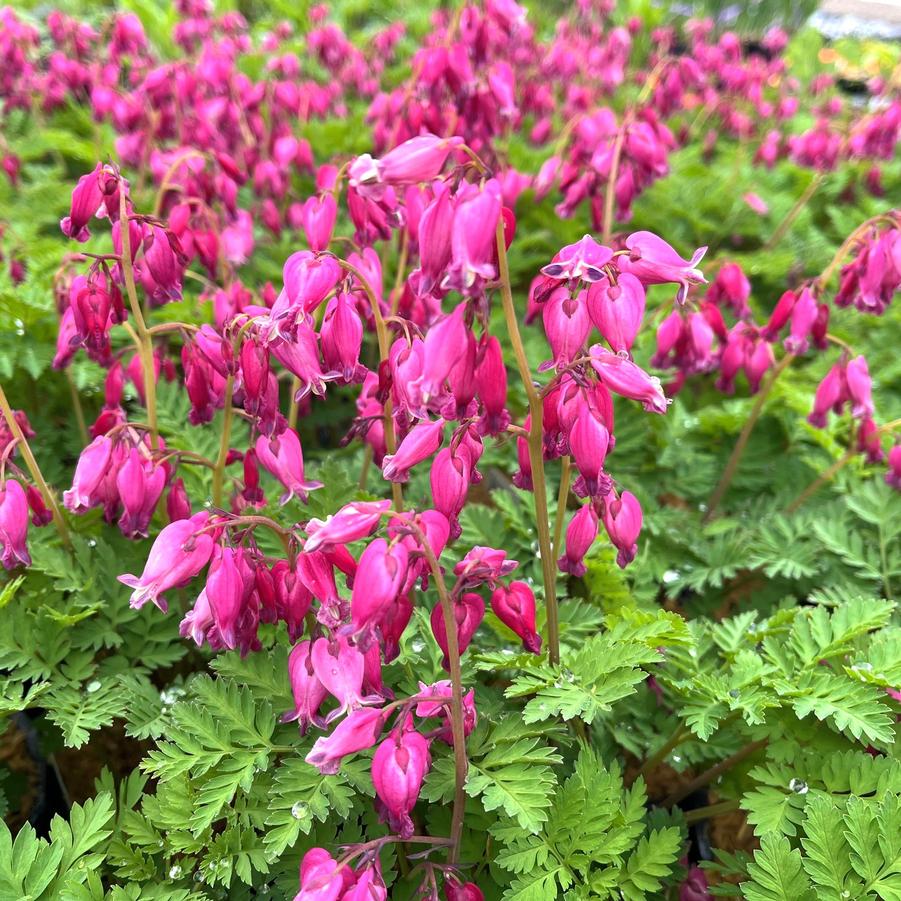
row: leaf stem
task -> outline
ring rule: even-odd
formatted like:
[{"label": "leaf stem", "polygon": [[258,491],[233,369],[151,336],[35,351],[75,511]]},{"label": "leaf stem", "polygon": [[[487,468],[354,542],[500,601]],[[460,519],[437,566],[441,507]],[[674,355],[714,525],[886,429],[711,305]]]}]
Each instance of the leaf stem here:
[{"label": "leaf stem", "polygon": [[698,822],[726,813],[739,809],[739,800],[727,800],[710,805],[690,810],[685,812],[685,820],[688,825]]},{"label": "leaf stem", "polygon": [[769,251],[778,245],[802,210],[812,198],[825,179],[825,173],[819,171],[812,179],[768,240],[763,247],[763,251]]},{"label": "leaf stem", "polygon": [[713,781],[749,756],[766,746],[768,739],[762,739],[751,743],[701,773],[687,784],[673,791],[661,802],[661,806],[671,807],[694,792]]},{"label": "leaf stem", "polygon": [[692,734],[689,728],[680,724],[670,737],[658,750],[648,757],[642,765],[639,771],[639,775],[644,776],[653,771],[669,754],[673,749],[683,742],[690,738]]},{"label": "leaf stem", "polygon": [[561,477],[558,498],[555,525],[553,537],[552,554],[555,559],[558,555],[561,542],[565,517],[567,498],[568,500],[571,472],[571,459],[570,455],[563,455],[561,462]]},{"label": "leaf stem", "polygon": [[518,325],[518,321],[513,297],[502,222],[498,222],[496,240],[499,268],[500,290],[508,333],[523,383],[527,394],[531,417],[528,441],[528,448],[532,477],[536,524],[542,568],[547,616],[549,662],[553,665],[559,664],[560,657],[559,640],[559,619],[556,595],[556,573],[550,533],[543,451],[543,406],[541,397],[534,385]]}]

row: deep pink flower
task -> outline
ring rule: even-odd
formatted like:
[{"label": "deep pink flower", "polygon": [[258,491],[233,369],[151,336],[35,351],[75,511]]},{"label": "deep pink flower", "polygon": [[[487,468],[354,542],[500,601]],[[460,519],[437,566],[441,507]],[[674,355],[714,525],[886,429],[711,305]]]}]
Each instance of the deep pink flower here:
[{"label": "deep pink flower", "polygon": [[337,374],[343,383],[361,382],[366,374],[366,368],[360,364],[359,359],[363,336],[363,324],[351,295],[342,292],[328,302],[320,330],[323,361],[332,374]]},{"label": "deep pink flower", "polygon": [[445,881],[444,890],[446,901],[484,901],[484,895],[475,883],[471,882],[462,883],[454,877],[450,877]]},{"label": "deep pink flower", "polygon": [[442,443],[445,421],[440,418],[434,421],[424,421],[416,424],[400,443],[395,454],[387,454],[383,459],[382,472],[385,479],[395,482],[406,482],[409,478],[409,470],[435,453]]},{"label": "deep pink flower", "polygon": [[863,355],[859,355],[848,361],[845,372],[848,393],[851,404],[851,413],[856,418],[871,417],[874,412],[872,396],[872,383],[869,373],[867,362]]},{"label": "deep pink flower", "polygon": [[522,640],[524,648],[534,654],[540,654],[542,641],[536,630],[536,607],[534,594],[526,582],[513,581],[507,585],[500,585],[493,592],[491,598],[491,607],[496,616]]},{"label": "deep pink flower", "polygon": [[480,434],[495,435],[505,430],[511,418],[506,408],[507,392],[507,375],[501,346],[497,337],[490,335],[483,339],[482,357],[476,372],[476,393],[483,406],[484,410],[478,424]]},{"label": "deep pink flower", "polygon": [[888,457],[889,468],[885,476],[885,480],[887,484],[897,490],[901,491],[901,444],[895,444],[889,452]]},{"label": "deep pink flower", "polygon": [[609,445],[610,435],[608,429],[593,415],[586,411],[584,415],[578,416],[573,423],[568,434],[569,447],[574,463],[580,474],[585,493],[592,497],[606,494],[610,489],[610,481],[603,468]]},{"label": "deep pink flower", "polygon": [[0,563],[8,570],[20,565],[30,566],[31,560],[26,544],[29,515],[28,503],[25,492],[19,482],[13,479],[7,479],[0,487]]},{"label": "deep pink flower", "polygon": [[327,724],[346,712],[362,705],[365,699],[362,692],[362,688],[365,664],[363,653],[355,646],[350,644],[346,636],[340,635],[330,640],[321,637],[314,641],[311,654],[313,669],[316,675],[332,696],[339,702],[339,706],[325,717]]},{"label": "deep pink flower", "polygon": [[124,509],[119,521],[119,526],[125,536],[130,538],[147,537],[148,526],[164,489],[167,478],[165,468],[152,462],[136,448],[132,448],[125,462],[120,468],[116,477],[116,487]]},{"label": "deep pink flower", "polygon": [[589,235],[585,235],[580,241],[562,248],[554,257],[552,262],[541,269],[542,273],[549,278],[565,280],[576,279],[591,283],[598,282],[606,276],[602,268],[613,259],[613,250],[597,242]]},{"label": "deep pink flower", "polygon": [[452,256],[451,271],[448,286],[466,293],[475,287],[477,279],[489,280],[496,277],[496,228],[501,215],[502,202],[500,186],[496,179],[490,179],[478,190],[471,191],[459,201],[454,215],[452,233]]},{"label": "deep pink flower", "polygon": [[554,366],[559,370],[571,363],[580,353],[591,330],[592,323],[586,300],[588,291],[582,291],[577,299],[572,298],[567,288],[561,287],[551,293],[543,305],[542,314],[544,328],[553,356],[552,364],[542,364],[542,369]]},{"label": "deep pink flower", "polygon": [[295,704],[294,710],[283,715],[282,722],[298,721],[301,734],[305,734],[311,724],[324,725],[318,711],[329,692],[314,673],[311,657],[311,642],[306,640],[296,643],[290,653],[288,660],[289,677]]},{"label": "deep pink flower", "polygon": [[815,297],[809,287],[805,287],[797,297],[792,307],[790,335],[785,339],[784,344],[785,349],[788,353],[799,354],[805,353],[809,346],[809,340],[819,312]]},{"label": "deep pink flower", "polygon": [[599,521],[592,504],[583,505],[572,518],[567,528],[565,544],[565,553],[558,558],[557,564],[560,571],[569,573],[576,577],[584,576],[587,570],[584,562],[584,558],[597,537]]},{"label": "deep pink flower", "polygon": [[[420,681],[418,695],[429,700],[420,700],[415,707],[416,716],[425,718],[442,717],[444,722],[442,729],[432,735],[449,745],[453,744],[450,704],[453,692],[451,680],[441,680],[429,686]],[[470,735],[477,723],[477,714],[474,698],[474,690],[472,689],[462,697],[464,736]]]},{"label": "deep pink flower", "polygon": [[277,437],[271,440],[263,436],[258,437],[255,446],[256,455],[263,467],[282,483],[286,490],[280,499],[280,504],[284,505],[292,497],[297,497],[302,503],[306,503],[309,491],[322,487],[322,483],[305,479],[304,466],[300,439],[293,429],[288,428]]},{"label": "deep pink flower", "polygon": [[112,440],[102,435],[93,440],[80,454],[74,475],[72,488],[63,493],[64,507],[74,513],[83,513],[98,504],[97,493],[101,483],[109,475],[113,444]]},{"label": "deep pink flower", "polygon": [[690,260],[682,259],[669,244],[653,233],[646,231],[632,233],[626,240],[626,248],[630,251],[629,255],[616,258],[619,269],[635,276],[645,285],[668,283],[672,282],[679,285],[676,300],[681,303],[685,301],[690,285],[706,284],[706,279],[697,266],[706,253],[707,247],[702,247],[695,251]]},{"label": "deep pink flower", "polygon": [[442,138],[431,134],[427,134],[410,139],[392,150],[375,163],[381,180],[389,184],[415,184],[432,180],[439,175],[452,149],[463,143],[463,139],[457,136]]},{"label": "deep pink flower", "polygon": [[311,197],[304,203],[302,211],[303,228],[311,250],[317,252],[326,250],[330,243],[337,215],[337,203],[332,193],[328,192],[317,196]]},{"label": "deep pink flower", "polygon": [[76,186],[73,190],[70,211],[69,215],[61,220],[60,225],[63,234],[82,243],[88,240],[90,233],[87,226],[93,216],[98,213],[104,199],[104,193],[102,182],[103,165],[99,162],[93,171],[80,177]]},{"label": "deep pink flower", "polygon": [[367,502],[363,501],[350,503],[341,508],[338,512],[324,520],[310,519],[306,527],[308,537],[305,544],[305,551],[313,551],[323,546],[349,543],[368,536],[376,529],[384,512],[391,508],[391,500]]},{"label": "deep pink flower", "polygon": [[626,491],[619,498],[613,497],[605,502],[603,519],[606,530],[611,541],[618,550],[617,561],[618,565],[623,568],[634,559],[637,552],[637,541],[642,525],[642,512],[639,502],[631,493]]},{"label": "deep pink flower", "polygon": [[233,649],[238,646],[237,626],[245,604],[254,587],[253,571],[245,560],[243,549],[217,545],[213,553],[205,587],[205,591],[216,627],[225,647]]},{"label": "deep pink flower", "polygon": [[338,864],[326,850],[321,848],[312,848],[305,853],[300,869],[300,890],[293,901],[337,901],[344,891],[354,883],[354,875],[351,867],[338,868]]},{"label": "deep pink flower", "polygon": [[413,822],[409,815],[418,799],[424,778],[431,765],[428,741],[417,731],[403,731],[392,735],[380,744],[372,759],[372,781],[378,798],[384,807],[389,827],[402,838],[409,838],[413,833]]},{"label": "deep pink flower", "polygon": [[609,351],[599,345],[595,345],[590,348],[592,366],[600,379],[610,390],[625,397],[640,401],[646,411],[664,414],[670,401],[664,395],[659,379],[651,376],[631,361]]},{"label": "deep pink flower", "polygon": [[592,321],[615,353],[626,353],[630,351],[642,322],[645,308],[646,292],[640,281],[635,276],[623,272],[614,286],[606,280],[600,281],[590,287],[586,294],[587,308]]},{"label": "deep pink flower", "polygon": [[388,609],[397,597],[407,576],[408,550],[402,542],[389,545],[385,539],[377,538],[369,544],[360,557],[354,581],[351,603],[351,620],[355,631],[359,632],[383,619]]},{"label": "deep pink flower", "polygon": [[359,708],[351,711],[348,715],[328,736],[320,737],[305,758],[306,762],[318,768],[323,775],[337,774],[343,757],[372,747],[377,741],[383,726],[383,714],[378,708]]},{"label": "deep pink flower", "polygon": [[[483,599],[476,593],[466,593],[458,600],[454,602],[454,613],[457,629],[458,652],[462,656],[484,616],[485,607]],[[443,653],[442,665],[445,670],[449,670],[447,635],[442,605],[438,602],[431,612],[430,621],[433,634]]]},{"label": "deep pink flower", "polygon": [[184,586],[206,566],[213,552],[214,540],[210,532],[199,532],[209,524],[209,513],[202,511],[189,519],[173,522],[161,531],[152,545],[143,573],[140,577],[129,574],[120,575],[117,580],[134,589],[130,602],[131,607],[138,608],[151,601],[165,613],[169,607],[162,593],[170,589]]}]

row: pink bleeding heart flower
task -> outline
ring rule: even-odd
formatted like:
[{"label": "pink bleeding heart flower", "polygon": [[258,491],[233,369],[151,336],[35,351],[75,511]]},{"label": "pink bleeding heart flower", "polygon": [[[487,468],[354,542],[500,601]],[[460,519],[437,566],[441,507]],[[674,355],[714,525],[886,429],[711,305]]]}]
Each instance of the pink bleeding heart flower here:
[{"label": "pink bleeding heart flower", "polygon": [[323,546],[347,544],[368,536],[376,529],[384,513],[391,508],[391,500],[366,502],[362,501],[349,503],[324,521],[312,519],[306,524],[307,538],[304,549],[309,552],[314,551]]},{"label": "pink bleeding heart flower", "polygon": [[393,735],[381,743],[374,754],[372,764],[372,779],[376,794],[383,807],[390,828],[402,838],[410,838],[414,829],[410,813],[417,802],[424,778],[431,765],[428,741],[417,731],[402,731]]},{"label": "pink bleeding heart flower", "polygon": [[851,404],[851,414],[857,418],[872,417],[874,410],[872,395],[872,383],[866,359],[863,355],[859,355],[848,362],[845,371],[848,394]]},{"label": "pink bleeding heart flower", "polygon": [[362,381],[367,371],[359,362],[364,330],[362,321],[351,296],[345,293],[341,293],[328,302],[320,330],[323,359],[330,372],[339,375],[342,382],[347,383]]},{"label": "pink bleeding heart flower", "polygon": [[507,375],[500,343],[496,336],[487,336],[483,341],[482,357],[476,372],[476,393],[483,406],[484,411],[478,423],[479,433],[485,435],[496,435],[504,431],[511,421],[510,415],[506,408],[507,396]]},{"label": "pink bleeding heart flower", "polygon": [[31,565],[31,559],[26,544],[29,515],[28,501],[24,490],[19,482],[13,479],[7,479],[0,487],[0,563],[8,570],[21,565]]},{"label": "pink bleeding heart flower", "polygon": [[485,584],[493,589],[497,581],[515,570],[519,562],[506,557],[506,551],[483,546],[475,546],[458,562],[454,569],[454,573],[465,584],[472,587]]},{"label": "pink bleeding heart flower", "polygon": [[588,312],[592,321],[615,353],[628,353],[633,345],[644,316],[646,293],[643,285],[636,277],[627,273],[622,273],[614,285],[605,280],[599,281],[588,290],[586,298]]},{"label": "pink bleeding heart flower", "polygon": [[610,540],[618,550],[617,563],[622,569],[635,558],[637,551],[637,541],[642,525],[642,513],[639,501],[627,490],[619,497],[607,501],[604,508],[603,521]]},{"label": "pink bleeding heart flower", "polygon": [[502,203],[500,186],[496,179],[490,179],[478,190],[471,191],[460,200],[454,215],[451,240],[452,252],[451,272],[448,281],[448,287],[461,290],[464,294],[475,287],[478,278],[488,280],[496,277],[496,244],[495,240],[497,225],[501,216]]},{"label": "pink bleeding heart flower", "polygon": [[558,369],[564,368],[578,356],[591,330],[591,320],[585,300],[588,292],[581,292],[578,298],[574,299],[565,287],[560,287],[552,293],[543,305],[542,315],[545,332],[553,354],[553,362],[542,364],[541,370],[554,366]]},{"label": "pink bleeding heart flower", "polygon": [[454,877],[450,877],[445,881],[444,892],[446,901],[484,901],[484,894],[475,883],[471,882],[462,883]]},{"label": "pink bleeding heart flower", "polygon": [[214,550],[205,588],[205,592],[216,627],[225,647],[233,649],[238,646],[237,625],[247,601],[254,587],[253,571],[244,559],[244,549],[217,546]]},{"label": "pink bleeding heart flower", "polygon": [[526,582],[514,581],[507,586],[499,585],[491,595],[491,607],[496,616],[522,640],[524,648],[534,654],[540,654],[542,640],[536,629],[536,606],[534,594]]},{"label": "pink bleeding heart flower", "polygon": [[385,479],[395,482],[407,482],[410,469],[435,453],[442,443],[445,421],[440,418],[434,421],[424,421],[416,424],[402,440],[395,454],[387,454],[383,459],[382,472]]},{"label": "pink bleeding heart flower", "polygon": [[266,470],[282,483],[286,490],[280,499],[280,504],[284,505],[292,497],[297,497],[302,503],[306,503],[309,491],[322,487],[322,483],[305,479],[302,449],[299,437],[293,429],[287,428],[277,437],[271,440],[263,436],[258,437],[255,446],[256,455]]},{"label": "pink bleeding heart flower", "polygon": [[288,660],[289,679],[295,704],[294,710],[282,716],[282,722],[297,721],[302,735],[306,733],[310,724],[325,725],[318,711],[329,692],[314,673],[311,656],[311,642],[307,640],[297,643],[291,650]]},{"label": "pink bleeding heart flower", "polygon": [[896,490],[901,491],[901,444],[896,444],[890,450],[888,456],[888,470],[885,475],[885,483]]},{"label": "pink bleeding heart flower", "polygon": [[328,736],[319,737],[305,758],[306,763],[317,768],[324,775],[332,775],[338,773],[343,757],[371,748],[377,741],[384,724],[382,711],[375,708],[359,708],[351,711],[348,715]]},{"label": "pink bleeding heart flower", "polygon": [[315,252],[325,251],[328,247],[331,240],[337,216],[337,203],[332,193],[327,193],[309,198],[304,204],[302,210],[303,229],[311,250]]},{"label": "pink bleeding heart flower", "polygon": [[[451,680],[441,680],[430,685],[420,682],[418,696],[423,699],[418,702],[415,708],[416,716],[424,718],[440,717],[444,720],[442,728],[431,735],[449,745],[453,745],[451,709],[450,704],[453,694]],[[464,729],[464,735],[469,736],[477,724],[477,715],[473,688],[462,698]]]},{"label": "pink bleeding heart flower", "polygon": [[425,134],[407,140],[389,152],[375,163],[380,180],[386,183],[395,185],[416,184],[433,180],[440,174],[451,151],[456,147],[463,143],[463,138],[455,136],[444,138],[431,134]]},{"label": "pink bleeding heart flower", "polygon": [[338,864],[326,850],[321,848],[312,848],[305,853],[300,869],[300,890],[293,901],[337,901],[344,891],[352,886],[355,878],[352,869],[348,867],[338,868]]},{"label": "pink bleeding heart flower", "polygon": [[577,417],[570,428],[568,435],[569,448],[575,465],[579,472],[584,493],[592,498],[609,493],[611,485],[609,477],[604,472],[603,468],[610,442],[610,432],[594,415],[587,413]]},{"label": "pink bleeding heart flower", "polygon": [[351,621],[355,632],[360,632],[381,620],[398,595],[407,575],[408,551],[403,543],[389,544],[384,538],[378,538],[371,542],[362,553],[355,576],[351,600]]},{"label": "pink bleeding heart flower", "polygon": [[[457,631],[458,652],[461,656],[465,651],[478,627],[484,617],[485,607],[483,599],[476,593],[466,593],[458,600],[454,602],[454,614]],[[445,670],[449,670],[449,663],[446,625],[442,606],[439,602],[432,610],[430,620],[432,631],[437,642],[443,653],[442,665]]]},{"label": "pink bleeding heart flower", "polygon": [[109,473],[114,441],[103,435],[97,437],[81,452],[73,478],[72,488],[63,493],[64,507],[74,513],[83,513],[96,505],[98,488]]},{"label": "pink bleeding heart flower", "polygon": [[809,340],[819,315],[819,309],[814,296],[809,287],[805,287],[798,296],[792,307],[790,334],[784,341],[785,350],[792,354],[802,354],[806,352],[809,346]]},{"label": "pink bleeding heart flower", "polygon": [[564,247],[554,257],[553,261],[541,269],[542,273],[549,278],[563,280],[577,279],[590,283],[597,282],[606,277],[603,269],[613,258],[613,250],[596,242],[590,235],[586,235],[578,242]]},{"label": "pink bleeding heart flower", "polygon": [[314,641],[311,654],[312,663],[315,674],[328,691],[338,702],[339,706],[328,714],[325,721],[329,723],[346,712],[374,699],[362,696],[362,688],[365,666],[364,656],[358,647],[350,644],[346,636],[340,635],[331,640],[319,638]]},{"label": "pink bleeding heart flower", "polygon": [[624,397],[640,401],[646,411],[664,414],[670,402],[664,394],[659,379],[649,375],[633,362],[609,351],[599,345],[595,345],[590,348],[591,364],[601,381],[612,391]]},{"label": "pink bleeding heart flower", "polygon": [[592,504],[589,503],[581,508],[572,518],[567,528],[565,546],[565,553],[558,558],[557,564],[560,571],[568,573],[576,577],[584,576],[587,570],[584,562],[584,558],[597,537],[599,521]]},{"label": "pink bleeding heart flower", "polygon": [[156,464],[141,454],[137,448],[132,448],[124,464],[120,469],[116,477],[116,484],[119,496],[123,506],[123,512],[119,520],[119,526],[124,535],[129,538],[146,537],[149,524],[166,483],[166,472],[164,467]]},{"label": "pink bleeding heart flower", "polygon": [[641,231],[632,234],[627,238],[625,244],[630,253],[617,258],[618,269],[636,276],[644,285],[671,283],[679,284],[676,300],[681,303],[685,301],[690,285],[706,284],[706,279],[697,266],[707,251],[707,247],[702,247],[695,251],[690,260],[685,260],[666,242],[658,236],[648,231]]},{"label": "pink bleeding heart flower", "polygon": [[80,177],[76,186],[73,190],[69,215],[61,220],[60,225],[63,234],[82,243],[88,240],[90,233],[87,225],[98,212],[104,200],[104,193],[102,182],[103,165],[99,162],[93,171]]},{"label": "pink bleeding heart flower", "polygon": [[206,566],[213,552],[214,540],[210,533],[202,531],[209,523],[209,512],[203,511],[188,519],[171,523],[160,532],[152,546],[142,575],[138,577],[131,574],[120,575],[117,580],[134,589],[129,605],[138,609],[151,600],[162,612],[167,612],[168,605],[162,594],[167,590],[184,586]]}]

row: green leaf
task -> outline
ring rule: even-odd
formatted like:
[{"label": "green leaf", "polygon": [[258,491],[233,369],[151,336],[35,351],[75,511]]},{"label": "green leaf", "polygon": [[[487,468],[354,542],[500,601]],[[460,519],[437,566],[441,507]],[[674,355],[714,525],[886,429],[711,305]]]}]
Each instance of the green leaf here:
[{"label": "green leaf", "polygon": [[761,838],[761,847],[754,855],[754,861],[748,865],[749,880],[741,883],[741,890],[747,901],[812,901],[814,894],[807,876],[803,869],[800,851],[792,849],[787,838],[769,832]]},{"label": "green leaf", "polygon": [[669,827],[659,830],[653,830],[641,840],[621,872],[620,891],[628,901],[642,901],[661,887],[663,880],[670,872],[679,855],[682,842],[679,829],[675,827]]},{"label": "green leaf", "polygon": [[804,868],[816,887],[817,896],[828,901],[839,901],[858,894],[861,885],[851,875],[850,848],[843,834],[842,811],[828,797],[818,796],[811,799],[807,805],[806,834],[801,843],[806,853],[803,863]]}]

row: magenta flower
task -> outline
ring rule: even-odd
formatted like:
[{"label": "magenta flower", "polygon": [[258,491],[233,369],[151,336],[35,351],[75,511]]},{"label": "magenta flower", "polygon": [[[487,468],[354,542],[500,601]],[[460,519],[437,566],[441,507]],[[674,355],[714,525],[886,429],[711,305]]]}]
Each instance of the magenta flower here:
[{"label": "magenta flower", "polygon": [[634,559],[637,552],[637,541],[642,525],[642,512],[639,502],[631,493],[626,491],[618,498],[614,497],[606,502],[603,517],[604,525],[612,543],[618,549],[617,564],[623,568]]},{"label": "magenta flower", "polygon": [[866,359],[863,355],[859,355],[848,362],[845,371],[848,395],[851,403],[851,413],[855,418],[872,417],[874,410],[872,395],[872,383]]},{"label": "magenta flower", "polygon": [[123,512],[119,520],[119,526],[125,536],[131,538],[146,537],[149,524],[165,486],[167,476],[164,466],[157,465],[140,453],[137,448],[132,448],[125,462],[119,470],[116,479],[116,487],[123,506]]},{"label": "magenta flower", "polygon": [[408,550],[403,543],[390,544],[383,538],[377,538],[369,544],[360,557],[354,580],[351,602],[351,621],[355,631],[360,632],[383,618],[387,610],[397,597],[407,576]]},{"label": "magenta flower", "polygon": [[26,544],[29,514],[29,509],[26,494],[19,482],[13,479],[7,479],[0,487],[0,563],[8,570],[21,565],[31,565],[31,560]]},{"label": "magenta flower", "polygon": [[682,259],[669,244],[653,233],[646,231],[632,233],[626,240],[626,248],[630,251],[629,255],[616,258],[619,269],[635,276],[645,285],[675,283],[679,285],[676,300],[681,303],[686,299],[690,285],[706,284],[706,279],[697,266],[707,251],[707,247],[702,247],[695,251],[690,260]]},{"label": "magenta flower", "polygon": [[809,287],[805,287],[797,297],[792,307],[790,321],[791,319],[790,335],[784,340],[784,348],[788,353],[797,354],[805,353],[809,346],[809,340],[818,317],[819,312],[815,297]]},{"label": "magenta flower", "polygon": [[442,138],[429,133],[406,141],[392,150],[376,162],[380,179],[389,184],[415,184],[430,181],[438,176],[443,168],[448,156],[453,149],[463,143],[463,139],[457,136]]},{"label": "magenta flower", "polygon": [[403,731],[389,737],[377,747],[372,763],[372,779],[376,794],[383,807],[390,828],[403,838],[409,838],[413,833],[413,822],[409,815],[418,799],[424,778],[431,765],[428,741],[417,731]]},{"label": "magenta flower", "polygon": [[383,459],[382,472],[385,479],[395,482],[407,482],[410,469],[436,452],[443,440],[444,420],[440,418],[434,421],[424,421],[416,424],[402,440],[395,454],[387,454]]},{"label": "magenta flower", "polygon": [[568,433],[569,447],[574,463],[580,474],[581,487],[586,495],[595,497],[606,494],[610,489],[610,481],[603,468],[610,441],[610,432],[592,413],[585,411],[584,415],[577,416]]},{"label": "magenta flower", "polygon": [[311,250],[315,252],[320,252],[327,249],[331,240],[337,216],[337,203],[332,193],[326,193],[318,196],[311,197],[303,204],[302,213],[303,228]]},{"label": "magenta flower", "polygon": [[615,353],[626,353],[630,351],[642,322],[645,308],[646,292],[640,281],[634,276],[623,272],[615,285],[603,280],[591,286],[586,294],[586,304],[591,320],[611,347]]},{"label": "magenta flower", "polygon": [[591,364],[601,381],[612,391],[624,397],[640,401],[646,411],[664,414],[670,401],[664,395],[659,379],[651,376],[631,361],[610,352],[599,345],[595,345],[590,348]]},{"label": "magenta flower", "polygon": [[536,607],[534,594],[526,582],[513,581],[508,585],[499,585],[491,595],[491,607],[496,616],[522,640],[524,648],[534,654],[540,654],[542,641],[536,630]]},{"label": "magenta flower", "polygon": [[[465,651],[478,627],[484,617],[485,607],[483,599],[476,593],[465,593],[460,599],[454,602],[454,613],[457,630],[458,651],[461,656]],[[449,664],[447,634],[442,606],[439,602],[433,609],[430,616],[430,621],[433,634],[443,654],[442,665],[445,670],[449,670]]]},{"label": "magenta flower", "polygon": [[557,565],[561,572],[566,572],[576,577],[584,576],[587,570],[584,562],[584,558],[597,537],[599,521],[592,504],[583,505],[572,518],[567,528],[564,554],[558,558]]},{"label": "magenta flower", "polygon": [[263,436],[258,437],[254,448],[260,463],[271,474],[287,489],[280,499],[280,504],[284,505],[292,497],[297,497],[302,503],[306,503],[309,491],[322,487],[322,483],[305,479],[302,451],[300,440],[294,430],[288,428],[277,437],[271,440]]},{"label": "magenta flower", "polygon": [[371,748],[377,741],[384,723],[382,712],[376,708],[359,708],[351,711],[348,715],[328,736],[319,737],[305,758],[307,763],[317,768],[324,775],[332,775],[338,772],[343,757]]},{"label": "magenta flower", "polygon": [[295,704],[294,710],[282,716],[282,722],[297,721],[302,735],[306,733],[311,723],[324,727],[324,723],[319,715],[319,710],[328,693],[314,672],[311,657],[311,641],[305,640],[296,644],[291,650],[288,660],[289,677]]},{"label": "magenta flower", "polygon": [[305,853],[300,868],[300,890],[293,901],[337,901],[344,891],[353,885],[354,875],[351,867],[338,868],[338,864],[326,850],[321,848],[312,848]]},{"label": "magenta flower", "polygon": [[494,178],[482,185],[481,190],[472,190],[460,199],[453,218],[451,276],[447,286],[466,292],[475,287],[478,278],[488,280],[496,277],[496,245],[495,240],[497,224],[500,219],[502,206],[500,185]]},{"label": "magenta flower", "polygon": [[384,512],[390,509],[392,503],[388,500],[367,502],[363,501],[350,503],[341,508],[337,513],[323,521],[315,519],[309,520],[306,527],[308,537],[304,549],[309,552],[314,551],[321,547],[336,544],[341,545],[355,541],[368,536],[376,529]]},{"label": "magenta flower", "polygon": [[591,283],[595,283],[606,277],[603,267],[613,259],[613,250],[597,242],[589,235],[585,235],[579,242],[563,247],[554,257],[552,262],[541,269],[542,273],[549,278],[564,280],[576,279]]},{"label": "magenta flower", "polygon": [[151,548],[143,573],[140,577],[129,574],[120,575],[117,580],[134,589],[129,605],[139,609],[149,600],[166,613],[169,607],[162,593],[168,590],[186,585],[208,564],[213,551],[214,540],[209,532],[201,532],[209,523],[209,513],[203,511],[188,519],[171,523],[160,532]]},{"label": "magenta flower", "polygon": [[83,513],[95,506],[98,502],[97,493],[102,482],[109,474],[113,445],[113,441],[105,436],[98,436],[81,452],[73,478],[72,488],[63,493],[64,507],[74,513]]},{"label": "magenta flower", "polygon": [[541,369],[555,367],[560,370],[573,361],[580,353],[591,330],[592,323],[586,301],[587,291],[581,292],[579,298],[573,299],[566,288],[560,287],[552,293],[543,305],[542,315],[544,328],[553,356],[553,362],[542,364]]},{"label": "magenta flower", "polygon": [[829,411],[839,412],[844,402],[844,383],[841,364],[835,364],[821,381],[816,389],[812,411],[808,417],[808,422],[818,428],[825,428]]},{"label": "magenta flower", "polygon": [[328,303],[320,330],[320,335],[323,359],[331,374],[336,374],[343,383],[362,382],[367,370],[359,361],[363,337],[363,324],[352,297],[345,293],[340,293]]},{"label": "magenta flower", "polygon": [[901,444],[895,444],[888,453],[888,462],[889,468],[885,475],[885,483],[896,490],[901,491]]},{"label": "magenta flower", "polygon": [[99,162],[93,171],[80,177],[76,186],[73,190],[70,211],[69,215],[61,220],[60,225],[63,234],[81,243],[87,241],[90,236],[87,226],[91,219],[97,214],[103,203],[104,197],[104,191],[101,183],[102,179],[103,165]]},{"label": "magenta flower", "polygon": [[[450,703],[452,696],[452,684],[450,680],[441,680],[429,686],[420,681],[418,695],[428,699],[419,701],[415,708],[416,716],[424,718],[443,717],[443,727],[430,735],[449,745],[453,745],[452,722],[450,711]],[[470,735],[477,723],[477,714],[474,698],[474,689],[470,689],[463,697],[464,736]]]},{"label": "magenta flower", "polygon": [[345,636],[340,635],[330,640],[320,637],[313,642],[311,657],[314,673],[327,690],[338,701],[339,706],[327,715],[325,722],[329,723],[346,712],[363,705],[364,701],[372,700],[363,696],[362,689],[365,665],[364,656],[356,646],[350,644]]},{"label": "magenta flower", "polygon": [[483,340],[482,356],[476,372],[476,393],[483,406],[484,411],[478,423],[479,433],[485,435],[495,435],[505,430],[511,419],[510,415],[506,408],[507,394],[507,375],[501,346],[497,337],[489,336]]},{"label": "magenta flower", "polygon": [[453,877],[449,877],[445,882],[444,891],[446,901],[484,901],[484,894],[475,883],[471,882],[462,883]]},{"label": "magenta flower", "polygon": [[244,551],[240,548],[236,549],[217,545],[214,550],[205,588],[206,594],[217,630],[225,647],[232,649],[238,647],[237,625],[246,602],[254,587],[253,571],[244,559]]}]

